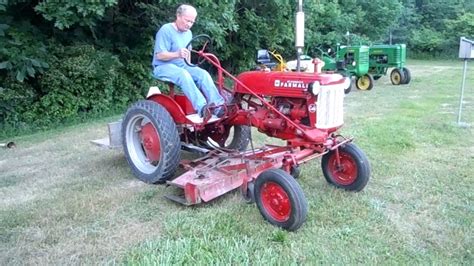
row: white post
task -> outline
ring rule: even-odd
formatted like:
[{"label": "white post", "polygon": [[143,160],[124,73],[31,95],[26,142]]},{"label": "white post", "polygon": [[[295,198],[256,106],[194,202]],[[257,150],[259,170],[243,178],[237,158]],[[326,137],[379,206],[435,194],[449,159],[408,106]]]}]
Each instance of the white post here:
[{"label": "white post", "polygon": [[461,122],[462,111],[463,99],[464,93],[465,83],[467,68],[467,63],[468,59],[466,57],[464,60],[463,76],[462,79],[461,91],[459,107],[458,117],[457,122],[459,126],[466,126],[467,124]]}]

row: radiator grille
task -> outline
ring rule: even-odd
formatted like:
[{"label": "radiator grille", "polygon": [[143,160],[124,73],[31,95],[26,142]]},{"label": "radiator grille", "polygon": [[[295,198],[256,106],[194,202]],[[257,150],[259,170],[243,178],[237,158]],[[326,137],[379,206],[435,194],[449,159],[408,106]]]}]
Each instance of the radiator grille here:
[{"label": "radiator grille", "polygon": [[344,85],[340,84],[339,86],[321,86],[321,90],[318,95],[317,104],[317,115],[316,128],[325,129],[337,127],[341,126],[344,122],[343,121],[343,111],[344,89]]}]

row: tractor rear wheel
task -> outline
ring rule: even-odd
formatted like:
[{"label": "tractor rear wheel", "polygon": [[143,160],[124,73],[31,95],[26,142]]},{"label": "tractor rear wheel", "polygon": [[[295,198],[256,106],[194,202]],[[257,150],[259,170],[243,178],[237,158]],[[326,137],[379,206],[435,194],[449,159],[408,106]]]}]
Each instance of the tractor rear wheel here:
[{"label": "tractor rear wheel", "polygon": [[390,78],[393,85],[399,85],[404,83],[402,83],[405,79],[405,75],[403,71],[404,70],[398,69],[400,68],[396,68],[391,71]]},{"label": "tractor rear wheel", "polygon": [[411,74],[409,69],[405,67],[403,67],[402,70],[405,76],[405,79],[404,79],[402,84],[409,84],[411,80]]},{"label": "tractor rear wheel", "polygon": [[357,78],[356,83],[357,88],[360,90],[370,90],[373,88],[374,82],[372,75],[368,74],[366,74],[362,76]]},{"label": "tractor rear wheel", "polygon": [[337,187],[352,191],[359,191],[363,189],[369,181],[370,175],[370,167],[368,159],[362,150],[352,143],[346,143],[338,148],[338,152],[339,158],[337,158],[336,150],[331,151],[323,156],[321,161],[322,171],[327,182]]},{"label": "tractor rear wheel", "polygon": [[181,146],[179,137],[175,123],[166,109],[161,105],[155,102],[147,100],[141,100],[131,106],[127,111],[122,123],[123,146],[126,159],[130,166],[134,175],[139,179],[147,183],[163,183],[173,177],[180,160],[180,152]]},{"label": "tractor rear wheel", "polygon": [[281,169],[269,169],[260,174],[255,181],[255,201],[263,217],[271,224],[292,231],[298,230],[305,221],[307,216],[307,211],[308,205],[302,189],[293,177]]}]

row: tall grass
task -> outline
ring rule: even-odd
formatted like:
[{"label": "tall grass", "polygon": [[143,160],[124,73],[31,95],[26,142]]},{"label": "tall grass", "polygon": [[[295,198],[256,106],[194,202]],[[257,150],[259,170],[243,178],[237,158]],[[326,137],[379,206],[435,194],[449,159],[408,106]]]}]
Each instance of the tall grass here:
[{"label": "tall grass", "polygon": [[[299,180],[309,204],[308,220],[299,231],[292,233],[276,228],[265,222],[254,205],[246,204],[238,192],[228,194],[210,203],[195,207],[182,207],[166,200],[161,196],[171,192],[169,188],[143,184],[132,177],[121,151],[99,149],[89,144],[89,140],[103,136],[106,131],[104,123],[87,123],[60,131],[17,138],[18,149],[0,151],[0,264],[122,263],[127,264],[351,264],[359,263],[384,264],[473,264],[473,218],[474,135],[472,126],[474,122],[474,71],[469,68],[462,120],[472,124],[467,129],[456,124],[463,63],[439,61],[411,61],[412,83],[404,86],[392,86],[387,76],[380,79],[372,91],[352,91],[345,99],[345,123],[342,134],[355,137],[355,142],[369,156],[373,175],[365,190],[358,193],[345,192],[328,185],[322,176],[318,159],[302,166],[302,175]],[[265,137],[254,133],[255,147],[269,140]]]}]

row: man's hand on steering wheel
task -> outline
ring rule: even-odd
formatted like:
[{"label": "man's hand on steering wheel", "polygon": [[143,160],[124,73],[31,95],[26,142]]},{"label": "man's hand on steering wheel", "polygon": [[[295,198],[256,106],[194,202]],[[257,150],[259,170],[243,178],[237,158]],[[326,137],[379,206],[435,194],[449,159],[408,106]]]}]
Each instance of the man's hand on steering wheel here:
[{"label": "man's hand on steering wheel", "polygon": [[[196,64],[192,63],[191,60],[191,55],[193,52],[196,53],[204,52],[206,49],[212,45],[212,41],[210,37],[209,36],[204,34],[200,34],[192,38],[188,44],[187,43],[186,48],[182,48],[189,52],[189,56],[187,61],[187,59],[184,60],[187,65],[193,67],[197,66],[201,64],[205,61],[205,59],[201,57],[199,57]],[[194,50],[192,44],[198,41],[199,40],[201,40],[203,44],[201,49],[199,50]]]},{"label": "man's hand on steering wheel", "polygon": [[182,48],[177,51],[179,59],[180,58],[182,58],[186,60],[189,60],[191,53],[191,51],[186,48]]}]

